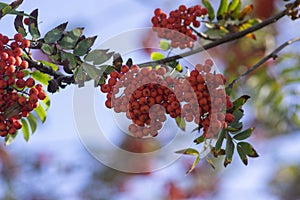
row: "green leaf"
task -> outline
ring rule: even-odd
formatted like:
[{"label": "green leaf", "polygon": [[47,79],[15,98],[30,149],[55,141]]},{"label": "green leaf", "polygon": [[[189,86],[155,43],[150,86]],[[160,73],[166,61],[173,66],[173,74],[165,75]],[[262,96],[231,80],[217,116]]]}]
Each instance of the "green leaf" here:
[{"label": "green leaf", "polygon": [[98,50],[94,50],[88,53],[84,58],[85,61],[88,62],[93,62],[94,65],[99,65],[107,61],[111,58],[114,53],[115,52],[106,53],[110,50],[108,49],[103,49],[105,50],[96,49]]},{"label": "green leaf", "polygon": [[206,157],[205,156],[206,160],[210,166],[214,169],[215,169],[215,166],[212,160],[207,156]]},{"label": "green leaf", "polygon": [[186,123],[184,119],[185,118],[182,118],[178,116],[178,118],[177,116],[175,120],[177,125],[182,131],[185,131]]},{"label": "green leaf", "polygon": [[20,6],[18,5],[22,4],[23,0],[16,0],[14,1],[10,4],[9,5],[5,3],[0,2],[0,19],[6,15],[9,14],[16,14],[14,15],[23,14],[20,12],[15,10]]},{"label": "green leaf", "polygon": [[152,52],[151,55],[151,60],[156,61],[156,60],[160,60],[166,57],[161,53],[157,52]]},{"label": "green leaf", "polygon": [[20,33],[25,37],[27,34],[23,24],[23,15],[17,15],[14,21],[14,26],[17,32]]},{"label": "green leaf", "polygon": [[60,52],[61,54],[61,62],[62,62],[64,66],[66,66],[71,70],[75,69],[77,66],[76,58],[75,57],[72,53],[64,52]]},{"label": "green leaf", "polygon": [[259,157],[259,156],[256,151],[252,146],[252,145],[246,142],[240,142],[236,145],[240,146],[241,149],[247,156],[252,157]]},{"label": "green leaf", "polygon": [[66,50],[70,50],[74,48],[76,44],[83,32],[83,28],[76,28],[70,31],[59,40],[58,43],[61,47],[62,48]]},{"label": "green leaf", "polygon": [[242,0],[232,0],[229,5],[228,8],[228,12],[230,13],[234,12],[237,8],[241,1]]},{"label": "green leaf", "polygon": [[45,110],[41,104],[38,104],[40,105],[36,108],[34,110],[42,122],[43,123],[44,123],[46,119],[46,115],[47,115]]},{"label": "green leaf", "polygon": [[25,140],[28,141],[30,136],[30,132],[28,124],[26,120],[25,119],[21,119],[22,126],[22,130],[23,134]]},{"label": "green leaf", "polygon": [[208,16],[210,17],[208,17],[210,21],[214,20],[215,16],[215,13],[213,8],[210,2],[208,1],[210,0],[202,0],[202,3],[204,6],[208,11]]},{"label": "green leaf", "polygon": [[242,148],[238,145],[237,146],[237,151],[240,158],[245,165],[249,164],[248,163],[247,155],[245,154]]},{"label": "green leaf", "polygon": [[55,53],[56,51],[56,49],[54,45],[51,45],[43,43],[41,47],[41,49],[45,54],[49,56]]},{"label": "green leaf", "polygon": [[228,167],[226,166],[232,162],[232,158],[234,151],[234,147],[235,147],[231,137],[229,134],[226,134],[226,147],[225,151],[226,155],[224,163],[224,167]]},{"label": "green leaf", "polygon": [[14,140],[18,133],[18,130],[16,133],[12,135],[10,134],[8,134],[5,138],[5,144],[4,142],[5,146],[6,146],[10,145]]},{"label": "green leaf", "polygon": [[221,0],[220,3],[220,5],[217,12],[217,19],[220,20],[220,19],[224,19],[226,12],[227,14],[228,8],[228,0]]},{"label": "green leaf", "polygon": [[251,136],[252,132],[253,132],[254,128],[250,128],[246,130],[239,133],[233,137],[233,139],[238,140],[244,140]]},{"label": "green leaf", "polygon": [[196,150],[192,148],[189,148],[182,150],[174,152],[180,154],[191,155],[196,156],[196,158],[193,164],[189,170],[188,170],[186,174],[187,174],[191,173],[199,162],[200,160],[200,153]]},{"label": "green leaf", "polygon": [[239,0],[238,4],[234,10],[232,10],[231,15],[231,16],[233,19],[237,19],[242,7],[242,3],[241,0]]},{"label": "green leaf", "polygon": [[182,72],[183,70],[183,69],[182,65],[178,63],[175,68],[177,70],[175,71]]},{"label": "green leaf", "polygon": [[29,31],[33,39],[37,39],[40,38],[40,33],[38,27],[38,20],[37,22],[38,16],[38,9],[36,9],[30,13],[29,24]]},{"label": "green leaf", "polygon": [[201,136],[195,139],[194,142],[194,143],[199,144],[205,141],[205,138],[202,134]]},{"label": "green leaf", "polygon": [[233,106],[232,110],[235,111],[241,108],[247,101],[250,97],[251,96],[245,95],[244,95],[240,97],[233,102]]},{"label": "green leaf", "polygon": [[164,40],[160,40],[160,44],[159,45],[160,49],[163,49],[161,50],[166,51],[170,49],[170,43],[169,42]]},{"label": "green leaf", "polygon": [[52,63],[48,62],[44,60],[36,60],[46,66],[51,68],[55,71],[59,70],[58,69],[58,66]]},{"label": "green leaf", "polygon": [[227,132],[224,128],[219,135],[218,139],[215,146],[215,151],[217,152],[221,149],[225,136],[225,135]]},{"label": "green leaf", "polygon": [[81,41],[75,46],[74,51],[74,55],[81,56],[85,55],[86,54],[87,54],[91,47],[94,43],[97,37],[98,36],[93,36],[95,37],[89,37]]},{"label": "green leaf", "polygon": [[46,74],[36,70],[35,72],[34,70],[31,74],[32,78],[33,78],[37,81],[45,85],[48,85],[48,81],[52,80],[51,79],[51,77],[50,76]]},{"label": "green leaf", "polygon": [[49,96],[48,96],[43,100],[42,101],[45,106],[46,106],[46,111],[50,106],[51,102]]},{"label": "green leaf", "polygon": [[62,36],[67,26],[68,22],[64,22],[66,23],[63,23],[46,33],[46,36],[45,34],[44,39],[45,43],[49,43],[48,44],[57,42]]},{"label": "green leaf", "polygon": [[28,117],[27,118],[28,121],[31,128],[32,133],[34,133],[36,131],[37,125],[36,118],[32,115],[34,114],[29,113]]},{"label": "green leaf", "polygon": [[94,79],[94,80],[99,78],[103,73],[103,71],[102,71],[94,66],[95,65],[91,65],[87,63],[82,63],[82,65],[81,65],[83,69],[87,74],[89,76],[93,79]]},{"label": "green leaf", "polygon": [[79,87],[83,87],[84,86],[84,82],[86,77],[86,75],[83,70],[83,66],[81,65],[82,66],[78,67],[74,70],[74,75],[75,83],[77,83]]}]

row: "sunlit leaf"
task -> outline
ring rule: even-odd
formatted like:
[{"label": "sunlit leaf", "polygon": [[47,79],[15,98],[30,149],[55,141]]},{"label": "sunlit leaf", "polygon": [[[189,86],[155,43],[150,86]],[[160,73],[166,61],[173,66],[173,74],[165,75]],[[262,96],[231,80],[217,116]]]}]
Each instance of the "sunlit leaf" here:
[{"label": "sunlit leaf", "polygon": [[45,85],[48,85],[48,81],[52,80],[51,79],[51,77],[47,74],[41,72],[37,70],[31,73],[32,78],[33,78],[37,81]]},{"label": "sunlit leaf", "polygon": [[32,132],[33,134],[36,130],[37,126],[36,118],[32,115],[34,114],[29,113],[28,117],[27,118],[28,121]]},{"label": "sunlit leaf", "polygon": [[209,0],[202,0],[202,3],[207,10],[208,12],[208,17],[210,21],[214,20],[215,16],[214,8],[212,6]]},{"label": "sunlit leaf", "polygon": [[227,14],[228,8],[228,0],[220,0],[220,4],[217,12],[217,18],[218,20],[223,19],[224,19],[226,12]]},{"label": "sunlit leaf", "polygon": [[177,125],[182,131],[185,131],[186,123],[184,119],[185,118],[182,118],[178,116],[178,118],[177,116],[175,120]]},{"label": "sunlit leaf", "polygon": [[205,141],[205,139],[204,135],[201,135],[201,136],[195,139],[194,142],[194,143],[199,144]]},{"label": "sunlit leaf", "polygon": [[151,60],[156,61],[156,60],[160,60],[166,57],[161,53],[157,52],[152,52],[151,55]]},{"label": "sunlit leaf", "polygon": [[14,140],[18,133],[18,131],[14,134],[13,135],[9,134],[5,137],[5,141],[4,142],[5,146],[7,146],[11,144]]},{"label": "sunlit leaf", "polygon": [[191,173],[199,162],[200,160],[200,153],[196,150],[192,148],[189,148],[182,150],[174,152],[176,153],[190,155],[196,156],[195,160],[193,164],[189,170],[188,169],[187,174]]},{"label": "sunlit leaf", "polygon": [[46,66],[51,68],[55,71],[59,70],[58,69],[58,66],[55,64],[48,62],[44,60],[36,60]]},{"label": "sunlit leaf", "polygon": [[159,47],[164,51],[166,51],[170,49],[170,43],[169,42],[164,40],[160,40],[160,42]]},{"label": "sunlit leaf", "polygon": [[23,134],[25,140],[28,141],[30,136],[30,132],[28,124],[26,120],[25,119],[21,119],[22,126],[22,130]]},{"label": "sunlit leaf", "polygon": [[47,115],[45,110],[43,106],[41,104],[36,108],[34,110],[40,119],[43,123],[45,122],[46,118]]}]

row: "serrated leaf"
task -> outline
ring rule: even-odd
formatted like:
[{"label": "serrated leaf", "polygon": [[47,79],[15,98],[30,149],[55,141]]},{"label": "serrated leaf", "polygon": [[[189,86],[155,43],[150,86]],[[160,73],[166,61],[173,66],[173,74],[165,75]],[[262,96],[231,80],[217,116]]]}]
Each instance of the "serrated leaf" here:
[{"label": "serrated leaf", "polygon": [[252,132],[253,132],[254,128],[250,128],[237,134],[233,137],[233,139],[238,140],[244,140],[251,136]]},{"label": "serrated leaf", "polygon": [[160,60],[166,57],[161,53],[157,52],[152,52],[151,55],[151,60],[156,61],[156,60]]},{"label": "serrated leaf", "polygon": [[53,45],[51,45],[43,43],[41,47],[41,49],[45,54],[49,56],[55,53],[55,46]]},{"label": "serrated leaf", "polygon": [[227,14],[228,8],[228,0],[221,0],[220,3],[217,13],[217,18],[218,20],[223,19],[224,19],[226,12]]},{"label": "serrated leaf", "polygon": [[18,133],[18,131],[14,134],[13,135],[9,134],[5,137],[5,141],[4,142],[5,146],[7,146],[11,144],[14,140]]},{"label": "serrated leaf", "polygon": [[166,51],[170,49],[170,43],[169,42],[164,40],[160,40],[159,46],[161,50]]},{"label": "serrated leaf", "polygon": [[253,5],[251,4],[252,5],[248,5],[244,7],[244,9],[240,12],[238,16],[238,20],[242,21],[243,19],[253,11]]},{"label": "serrated leaf", "polygon": [[206,157],[205,156],[206,160],[210,166],[214,169],[215,169],[215,166],[212,160],[207,156]]},{"label": "serrated leaf", "polygon": [[89,37],[81,41],[75,46],[74,51],[74,55],[81,56],[85,55],[86,54],[87,54],[91,47],[94,43],[97,37],[98,36],[93,36],[95,37]]},{"label": "serrated leaf", "polygon": [[58,43],[61,47],[62,48],[66,50],[70,50],[74,48],[76,44],[83,32],[83,28],[76,28],[70,31],[59,40]]},{"label": "serrated leaf", "polygon": [[37,81],[45,85],[48,85],[48,81],[52,80],[51,79],[51,77],[49,75],[36,70],[37,71],[33,71],[31,74],[32,78],[33,78]]},{"label": "serrated leaf", "polygon": [[67,26],[68,22],[64,22],[66,23],[63,23],[59,25],[53,29],[46,33],[46,36],[45,34],[44,39],[45,43],[49,43],[48,44],[57,42],[62,36]]},{"label": "serrated leaf", "polygon": [[229,134],[226,134],[226,144],[225,153],[226,155],[224,163],[224,167],[228,167],[226,166],[231,163],[233,154],[234,152],[234,147],[235,147],[231,137]]},{"label": "serrated leaf", "polygon": [[189,170],[188,170],[186,174],[187,174],[191,173],[199,162],[200,160],[200,153],[196,150],[192,148],[189,148],[182,150],[174,152],[180,154],[191,155],[196,156],[196,158],[193,164]]},{"label": "serrated leaf", "polygon": [[209,1],[210,0],[202,0],[202,3],[207,10],[208,12],[208,17],[210,21],[214,20],[215,16],[215,14],[214,9]]},{"label": "serrated leaf", "polygon": [[252,146],[252,145],[246,142],[240,142],[236,145],[240,146],[240,147],[245,154],[250,157],[259,157],[259,156],[256,151]]},{"label": "serrated leaf", "polygon": [[115,52],[106,53],[110,50],[108,49],[103,49],[105,50],[96,49],[98,50],[94,50],[88,53],[84,58],[85,61],[88,62],[93,62],[94,65],[98,65],[102,64],[110,59],[114,53]]},{"label": "serrated leaf", "polygon": [[245,165],[249,164],[248,163],[247,155],[244,153],[242,148],[238,145],[237,146],[237,151],[240,158]]},{"label": "serrated leaf", "polygon": [[201,136],[195,139],[194,142],[194,143],[199,144],[205,141],[205,139],[204,135],[201,135]]},{"label": "serrated leaf", "polygon": [[175,120],[177,125],[182,131],[185,131],[186,123],[184,119],[185,118],[182,118],[178,116],[178,118],[177,116]]},{"label": "serrated leaf", "polygon": [[34,110],[42,122],[43,124],[45,122],[46,118],[47,115],[45,110],[43,106],[40,104],[38,104],[40,105],[36,108]]},{"label": "serrated leaf", "polygon": [[26,120],[25,119],[21,119],[22,126],[22,130],[23,134],[25,140],[28,141],[30,136],[30,132],[28,124]]},{"label": "serrated leaf", "polygon": [[30,13],[29,24],[29,31],[33,39],[37,39],[40,38],[40,33],[38,27],[38,20],[37,22],[38,16],[38,9],[36,9]]},{"label": "serrated leaf", "polygon": [[215,151],[218,152],[221,148],[225,137],[226,131],[224,128],[219,135],[218,138],[218,139],[215,146]]},{"label": "serrated leaf", "polygon": [[52,63],[48,62],[44,60],[36,60],[46,66],[51,68],[55,71],[59,70],[58,69],[58,66]]},{"label": "serrated leaf", "polygon": [[27,118],[28,121],[32,132],[33,134],[36,130],[37,126],[36,118],[32,115],[34,114],[29,113],[28,117]]},{"label": "serrated leaf", "polygon": [[14,21],[14,26],[17,32],[20,33],[25,37],[27,34],[23,24],[23,15],[17,15]]}]

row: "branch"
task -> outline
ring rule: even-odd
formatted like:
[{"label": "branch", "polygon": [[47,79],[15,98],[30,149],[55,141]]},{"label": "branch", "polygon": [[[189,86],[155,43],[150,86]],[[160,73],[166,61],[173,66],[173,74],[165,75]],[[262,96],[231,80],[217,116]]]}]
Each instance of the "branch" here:
[{"label": "branch", "polygon": [[245,36],[250,33],[254,32],[267,26],[274,23],[283,17],[289,14],[290,14],[291,10],[298,6],[299,2],[299,0],[298,0],[294,2],[293,6],[290,7],[292,8],[288,8],[267,19],[249,28],[239,32],[230,34],[225,36],[222,38],[214,41],[196,49],[177,55],[155,61],[147,62],[139,64],[140,67],[155,66],[153,65],[165,64],[172,61],[182,58],[190,56],[203,51],[206,50],[210,49],[217,46],[231,41],[236,40]]},{"label": "branch", "polygon": [[259,68],[259,67],[270,59],[273,58],[275,60],[278,56],[277,54],[282,50],[289,45],[290,45],[296,42],[300,41],[300,37],[296,37],[296,38],[289,40],[284,43],[278,47],[273,51],[269,54],[263,58],[249,69],[244,73],[232,81],[227,87],[228,88],[232,89],[232,88],[234,85],[236,83],[242,78],[248,75],[255,70]]},{"label": "branch", "polygon": [[0,10],[0,19],[5,16],[5,15],[10,13],[11,11],[15,9],[24,2],[22,1],[24,0],[16,0],[14,1],[10,4],[7,6],[6,6]]}]

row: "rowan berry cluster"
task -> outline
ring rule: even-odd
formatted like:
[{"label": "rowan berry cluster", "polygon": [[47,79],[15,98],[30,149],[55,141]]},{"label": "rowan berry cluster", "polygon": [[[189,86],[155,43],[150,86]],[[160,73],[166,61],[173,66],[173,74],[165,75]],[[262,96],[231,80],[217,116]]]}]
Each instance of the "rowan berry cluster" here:
[{"label": "rowan berry cluster", "polygon": [[169,13],[169,16],[165,13],[159,8],[154,11],[154,15],[151,20],[153,26],[153,30],[156,31],[159,37],[171,40],[171,46],[174,48],[180,47],[182,49],[187,48],[185,47],[192,48],[193,46],[193,42],[197,40],[197,36],[193,32],[190,26],[197,28],[200,26],[200,21],[196,18],[203,16],[207,14],[207,9],[203,8],[199,5],[187,8],[185,5],[180,5],[178,9],[174,10]]},{"label": "rowan berry cluster", "polygon": [[30,47],[30,41],[26,40],[20,33],[14,35],[14,40],[10,43],[8,37],[4,35],[0,34],[0,136],[4,137],[8,134],[14,134],[18,129],[22,128],[22,124],[19,120],[23,117],[27,117],[31,111],[39,105],[37,100],[42,100],[46,98],[46,94],[43,90],[42,84],[36,84],[34,79],[30,77],[25,78],[25,71],[28,67],[28,62],[22,58],[23,49]]},{"label": "rowan berry cluster", "polygon": [[203,133],[205,137],[209,138],[218,134],[221,128],[226,128],[228,123],[234,122],[234,116],[226,111],[233,107],[230,98],[225,92],[223,85],[225,84],[226,78],[221,74],[217,74],[211,70],[213,63],[211,60],[206,60],[204,64],[197,64],[190,74],[184,78],[175,78],[166,74],[166,68],[161,66],[157,69],[144,68],[140,69],[137,65],[133,65],[129,68],[126,64],[121,67],[120,72],[116,71],[111,72],[107,83],[101,85],[101,91],[107,94],[106,107],[113,108],[116,113],[122,112],[126,113],[126,117],[132,121],[128,128],[131,133],[137,137],[141,137],[149,135],[156,136],[166,120],[168,115],[172,118],[180,117],[188,122],[194,121],[197,125],[203,127]]}]

